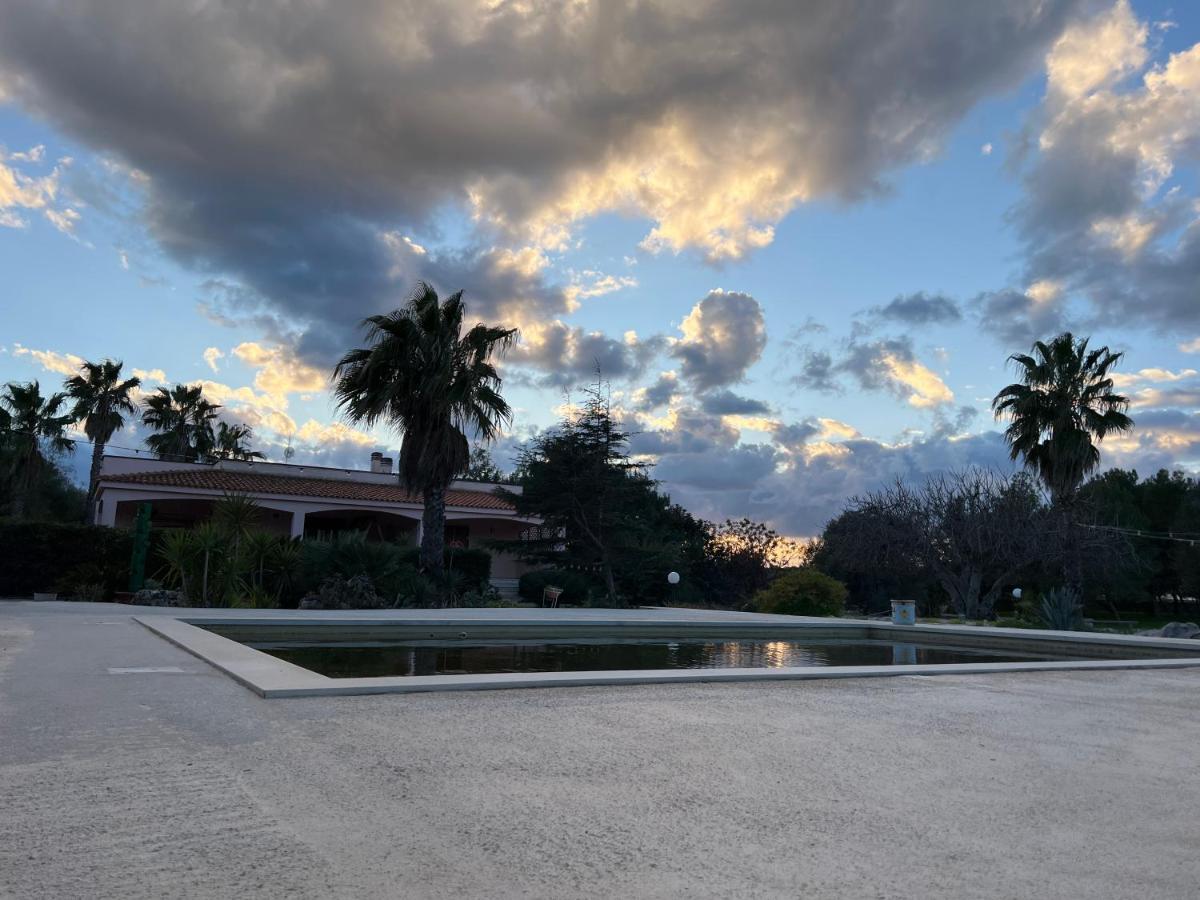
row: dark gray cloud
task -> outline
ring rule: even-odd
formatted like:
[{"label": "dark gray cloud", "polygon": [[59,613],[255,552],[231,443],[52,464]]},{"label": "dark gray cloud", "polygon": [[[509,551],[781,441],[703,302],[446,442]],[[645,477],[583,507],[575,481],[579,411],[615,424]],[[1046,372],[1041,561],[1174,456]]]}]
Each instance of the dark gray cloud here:
[{"label": "dark gray cloud", "polygon": [[743,293],[714,290],[698,303],[681,324],[682,338],[675,342],[669,352],[680,361],[682,374],[699,390],[706,390],[740,381],[749,369],[761,356],[767,340],[767,333],[761,305],[754,297]]},{"label": "dark gray cloud", "polygon": [[701,408],[704,412],[714,415],[764,415],[770,412],[769,405],[759,400],[739,395],[727,390],[719,390],[700,397]]},{"label": "dark gray cloud", "polygon": [[955,301],[941,294],[930,294],[923,291],[910,294],[897,296],[886,305],[870,309],[870,314],[882,320],[916,326],[953,324],[961,320],[962,315]]},{"label": "dark gray cloud", "polygon": [[[1008,470],[1012,468],[1002,436],[997,432],[960,436],[951,442],[943,430],[894,444],[861,437],[836,441],[836,451],[829,448],[825,426],[816,419],[781,424],[773,431],[771,443],[738,444],[735,431],[721,424],[719,418],[693,410],[678,416],[670,429],[643,432],[634,437],[634,449],[657,458],[654,474],[674,499],[696,514],[711,519],[748,517],[767,522],[788,535],[805,536],[819,534],[825,523],[842,509],[848,497],[880,486],[899,477],[918,482],[945,470],[973,465]],[[959,420],[969,417],[960,411]]]},{"label": "dark gray cloud", "polygon": [[[542,326],[533,326],[522,333],[521,338],[505,357],[505,377],[543,387],[569,388],[595,381],[597,374],[604,381],[628,382],[640,378],[653,360],[661,354],[668,344],[662,335],[652,335],[644,339],[628,336],[618,339],[601,332],[589,331],[554,321]],[[526,373],[508,371],[510,366],[525,367],[534,371]]]},{"label": "dark gray cloud", "polygon": [[680,386],[674,371],[661,373],[657,379],[650,385],[636,391],[634,395],[634,408],[639,412],[648,413],[667,405],[677,393]]},{"label": "dark gray cloud", "polygon": [[865,340],[859,332],[840,342],[835,356],[828,351],[802,347],[797,348],[800,369],[791,376],[792,383],[800,387],[830,393],[842,393],[846,379],[850,379],[862,390],[885,391],[915,407],[936,409],[953,400],[953,394],[937,374],[923,364],[918,358],[910,338],[906,336]]},{"label": "dark gray cloud", "polygon": [[[981,97],[1018,83],[1059,33],[1081,0],[1028,0],[996,5],[907,0],[881,13],[876,3],[812,0],[801,10],[785,0],[718,0],[701,8],[672,2],[544,5],[449,2],[411,6],[373,0],[356,3],[171,4],[134,0],[86,0],[68,5],[0,0],[0,82],[4,93],[85,143],[144,174],[145,220],[158,243],[177,260],[251,291],[303,336],[299,346],[310,359],[326,361],[346,322],[387,307],[420,276],[447,290],[465,286],[480,316],[496,317],[520,306],[523,324],[566,311],[561,291],[542,285],[537,272],[503,267],[490,249],[499,234],[512,241],[543,240],[577,218],[608,209],[634,209],[655,223],[648,243],[674,249],[696,246],[712,257],[736,256],[771,239],[770,226],[799,201],[821,195],[851,198],[876,193],[888,170],[922,158]],[[431,246],[438,245],[437,216],[447,208],[474,210],[489,229],[464,250],[400,257],[384,237],[399,230]],[[701,147],[694,171],[667,158],[662,180],[638,188],[620,173],[653,171],[641,163]],[[748,176],[769,166],[778,176],[760,192],[743,197]],[[712,141],[714,135],[755,136],[755,140]]]},{"label": "dark gray cloud", "polygon": [[799,371],[792,378],[793,383],[799,386],[827,393],[839,393],[843,389],[838,378],[840,369],[828,351],[801,347],[798,351],[800,363]]},{"label": "dark gray cloud", "polygon": [[1036,300],[1026,292],[1008,289],[980,293],[971,301],[971,305],[978,318],[981,332],[1018,352],[1024,352],[1034,341],[1054,336],[1067,328],[1067,321],[1063,310],[1055,299]]}]

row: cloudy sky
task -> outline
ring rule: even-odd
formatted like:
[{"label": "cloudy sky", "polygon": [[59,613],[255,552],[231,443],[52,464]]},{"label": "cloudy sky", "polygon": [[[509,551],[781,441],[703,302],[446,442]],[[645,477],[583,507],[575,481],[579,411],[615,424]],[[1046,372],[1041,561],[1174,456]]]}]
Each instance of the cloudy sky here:
[{"label": "cloudy sky", "polygon": [[[1200,12],[1194,4],[1036,0],[955,4],[937,0],[684,0],[539,2],[534,0],[192,2],[0,0],[0,379],[57,383],[84,358],[119,357],[147,383],[201,382],[229,420],[250,422],[272,459],[290,437],[298,461],[363,466],[371,449],[395,449],[396,434],[358,432],[339,422],[327,395],[331,363],[358,340],[361,317],[395,307],[419,278],[466,294],[471,317],[521,328],[522,339],[502,367],[517,419],[496,453],[503,465],[514,446],[554,420],[599,367],[635,440],[674,499],[708,518],[752,516],[795,536],[813,535],[848,496],[888,479],[968,464],[1005,465],[1006,455],[987,402],[1009,380],[1005,357],[1067,327],[1127,353],[1121,383],[1133,400],[1137,433],[1104,446],[1108,465],[1200,467]],[[134,431],[114,443],[137,447]]]}]

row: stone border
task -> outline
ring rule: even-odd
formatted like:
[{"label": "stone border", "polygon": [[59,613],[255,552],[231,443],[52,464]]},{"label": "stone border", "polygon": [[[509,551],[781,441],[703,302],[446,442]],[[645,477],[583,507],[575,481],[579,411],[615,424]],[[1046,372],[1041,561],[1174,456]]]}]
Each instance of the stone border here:
[{"label": "stone border", "polygon": [[[1193,640],[950,625],[899,626],[886,623],[807,618],[783,625],[775,616],[766,621],[694,620],[569,619],[552,616],[507,620],[492,618],[369,618],[358,616],[286,617],[154,615],[133,617],[139,624],[225,673],[264,698],[631,684],[765,681],[1028,672],[1200,667],[1200,642]],[[674,635],[751,633],[769,630],[791,634],[855,630],[867,639],[894,640],[903,636],[924,642],[944,642],[1039,652],[1055,652],[1047,645],[1093,648],[1117,658],[997,663],[993,662],[921,665],[606,671],[353,678],[332,679],[266,654],[199,626],[210,625],[339,629],[445,629],[461,634],[464,626],[502,636],[504,632],[570,629],[578,631],[621,630],[668,630]],[[1196,655],[1144,658],[1155,651]],[[1120,658],[1122,653],[1141,658]]]}]

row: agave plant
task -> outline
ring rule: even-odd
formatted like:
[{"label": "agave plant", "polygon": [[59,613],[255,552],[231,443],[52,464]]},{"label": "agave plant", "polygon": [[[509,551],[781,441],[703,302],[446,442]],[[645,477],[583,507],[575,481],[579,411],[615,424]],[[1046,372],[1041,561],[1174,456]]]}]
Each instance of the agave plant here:
[{"label": "agave plant", "polygon": [[1058,587],[1047,591],[1043,596],[1040,609],[1040,616],[1044,624],[1052,630],[1081,630],[1083,622],[1083,606],[1078,592],[1069,587]]}]

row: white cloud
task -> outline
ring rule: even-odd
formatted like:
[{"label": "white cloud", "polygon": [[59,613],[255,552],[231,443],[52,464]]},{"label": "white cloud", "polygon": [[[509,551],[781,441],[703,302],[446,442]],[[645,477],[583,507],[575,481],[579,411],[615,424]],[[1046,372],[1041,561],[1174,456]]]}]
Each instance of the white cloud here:
[{"label": "white cloud", "polygon": [[907,402],[914,407],[926,409],[954,402],[954,394],[937,374],[916,360],[903,358],[895,353],[885,352],[878,358],[886,376],[897,388],[901,393],[907,394]]},{"label": "white cloud", "polygon": [[341,422],[321,423],[314,419],[309,419],[294,433],[297,439],[307,444],[317,445],[334,442],[349,442],[362,446],[372,446],[378,444],[377,439],[370,435],[350,427]]},{"label": "white cloud", "polygon": [[578,273],[573,273],[571,284],[564,289],[564,293],[573,304],[580,300],[600,296],[633,287],[638,286],[638,280],[632,276],[617,276],[606,274],[593,270],[586,270]]},{"label": "white cloud", "polygon": [[1066,102],[1107,86],[1142,67],[1146,60],[1145,44],[1147,33],[1146,26],[1137,20],[1126,0],[1120,0],[1110,11],[1067,29],[1055,43],[1047,58],[1047,70],[1050,93]]},{"label": "white cloud", "polygon": [[[274,405],[287,408],[289,394],[321,391],[329,385],[329,373],[303,362],[287,349],[281,346],[267,346],[254,342],[243,342],[233,349],[233,355],[256,370],[254,385],[268,396]],[[205,359],[209,358],[206,350]]]},{"label": "white cloud", "polygon": [[45,146],[40,144],[31,148],[27,151],[20,151],[9,154],[8,158],[14,161],[32,163],[39,163],[43,161],[45,153]]},{"label": "white cloud", "polygon": [[57,206],[61,188],[61,176],[66,166],[70,164],[70,159],[61,160],[49,174],[42,176],[31,176],[5,162],[37,163],[41,161],[40,147],[25,153],[6,154],[0,146],[0,227],[19,228],[28,227],[28,220],[21,214],[22,210],[39,211],[57,230],[74,237],[75,228],[81,217],[75,208]]},{"label": "white cloud", "polygon": [[1173,383],[1194,377],[1198,374],[1196,369],[1184,369],[1177,371],[1154,367],[1142,369],[1132,373],[1114,373],[1110,376],[1115,386],[1120,387],[1126,387],[1148,382],[1159,383]]},{"label": "white cloud", "polygon": [[218,370],[218,361],[226,355],[216,346],[206,348],[202,354],[205,362],[215,374]]},{"label": "white cloud", "polygon": [[133,375],[139,378],[143,382],[143,386],[153,383],[164,383],[168,381],[167,375],[163,369],[157,368],[147,370],[145,369],[135,368],[131,370]]},{"label": "white cloud", "polygon": [[78,374],[84,359],[78,355],[47,350],[37,350],[25,347],[18,343],[13,346],[12,353],[13,357],[28,357],[34,360],[46,370],[60,375],[71,376]]},{"label": "white cloud", "polygon": [[981,154],[985,156],[989,156],[993,151],[993,144],[989,142],[982,145],[980,149]]},{"label": "white cloud", "polygon": [[48,209],[44,210],[45,217],[59,231],[69,236],[74,236],[76,227],[81,217],[77,210],[68,207],[60,210]]}]

